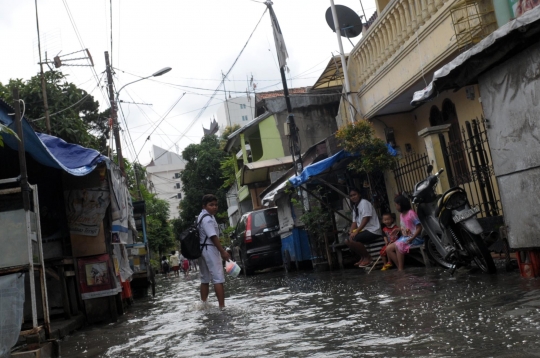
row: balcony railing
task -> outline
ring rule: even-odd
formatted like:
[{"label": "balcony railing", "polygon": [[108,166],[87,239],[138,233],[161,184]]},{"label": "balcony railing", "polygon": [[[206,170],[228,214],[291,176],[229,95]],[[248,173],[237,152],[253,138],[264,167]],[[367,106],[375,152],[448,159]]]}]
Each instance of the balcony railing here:
[{"label": "balcony railing", "polygon": [[360,68],[358,70],[360,83],[365,83],[394,53],[398,51],[403,44],[423,25],[435,14],[442,8],[445,3],[452,0],[393,0],[386,7],[377,20],[370,28],[357,46],[356,46],[352,55]]}]

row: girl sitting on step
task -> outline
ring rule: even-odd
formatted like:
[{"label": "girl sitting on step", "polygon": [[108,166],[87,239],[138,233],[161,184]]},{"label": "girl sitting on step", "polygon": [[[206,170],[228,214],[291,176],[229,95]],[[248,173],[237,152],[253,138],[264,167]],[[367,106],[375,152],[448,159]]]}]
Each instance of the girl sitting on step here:
[{"label": "girl sitting on step", "polygon": [[398,195],[394,200],[396,207],[396,209],[400,214],[401,237],[396,242],[392,243],[387,247],[386,252],[390,260],[397,266],[399,271],[404,270],[404,255],[409,253],[409,247],[423,244],[423,240],[420,236],[422,230],[422,226],[416,212],[411,207],[411,205],[408,199],[402,195]]}]

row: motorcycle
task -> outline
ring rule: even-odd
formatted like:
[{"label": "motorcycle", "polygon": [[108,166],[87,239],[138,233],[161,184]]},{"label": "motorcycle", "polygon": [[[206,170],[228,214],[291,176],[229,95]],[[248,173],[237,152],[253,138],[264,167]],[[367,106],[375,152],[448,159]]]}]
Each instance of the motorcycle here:
[{"label": "motorcycle", "polygon": [[473,261],[486,273],[492,274],[496,272],[496,267],[489,251],[480,235],[484,231],[476,217],[479,211],[478,207],[471,208],[465,190],[459,187],[451,188],[442,195],[436,195],[435,188],[444,169],[440,169],[436,174],[432,175],[433,165],[428,165],[428,177],[424,180],[417,183],[412,196],[412,203],[416,206],[417,214],[424,230],[425,247],[428,254],[437,264],[449,269],[452,276],[457,266],[467,266]]}]

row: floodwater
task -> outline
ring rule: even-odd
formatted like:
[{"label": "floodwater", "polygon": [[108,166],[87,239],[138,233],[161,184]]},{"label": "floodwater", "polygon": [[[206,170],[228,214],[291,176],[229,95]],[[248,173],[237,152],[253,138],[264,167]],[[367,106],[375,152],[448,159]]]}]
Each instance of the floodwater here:
[{"label": "floodwater", "polygon": [[452,277],[440,269],[411,268],[402,273],[395,271],[374,271],[369,275],[358,269],[319,273],[303,271],[288,274],[280,271],[233,279],[229,278],[226,284],[226,310],[218,310],[215,296],[212,292],[207,306],[198,302],[198,277],[196,273],[187,278],[159,279],[156,297],[137,301],[117,323],[86,328],[61,341],[61,357],[338,357],[540,357],[540,279],[522,279],[518,272],[506,273],[502,267],[497,275],[489,276],[479,272],[459,271]]}]

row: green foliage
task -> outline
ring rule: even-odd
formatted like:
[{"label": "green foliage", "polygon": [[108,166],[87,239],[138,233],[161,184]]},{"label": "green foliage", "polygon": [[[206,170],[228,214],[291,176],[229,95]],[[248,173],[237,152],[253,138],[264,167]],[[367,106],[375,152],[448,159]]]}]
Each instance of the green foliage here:
[{"label": "green foliage", "polygon": [[186,162],[186,165],[180,176],[182,181],[184,194],[183,198],[180,202],[180,222],[175,225],[175,236],[184,230],[194,221],[201,211],[201,199],[206,194],[213,194],[217,196],[219,206],[222,211],[226,211],[226,190],[222,188],[223,184],[223,179],[219,171],[220,163],[226,158],[226,153],[221,150],[219,140],[216,136],[207,136],[202,138],[200,144],[192,144],[185,148],[181,155]]},{"label": "green foliage", "polygon": [[[63,112],[50,116],[51,134],[61,138],[68,142],[99,150],[101,153],[105,153],[109,136],[108,127],[108,111],[99,113],[99,103],[89,94],[84,90],[79,88],[74,84],[67,81],[67,77],[59,71],[47,71],[45,75],[49,112],[51,114],[61,111]],[[19,79],[12,79],[6,84],[0,83],[0,97],[8,103],[12,103],[12,88],[18,87],[20,98],[25,101],[25,117],[32,119],[37,119],[45,116],[41,86],[41,75],[37,75],[26,81]],[[45,119],[30,122],[35,131],[46,133]]]},{"label": "green foliage", "polygon": [[171,223],[168,222],[169,210],[169,205],[167,201],[157,198],[156,194],[149,193],[145,188],[142,188],[143,199],[145,200],[146,206],[146,221],[148,241],[151,251],[162,253],[170,251],[169,249],[173,248],[175,244]]},{"label": "green foliage", "polygon": [[[139,198],[139,192],[147,191],[147,182],[148,184],[146,169],[139,163],[133,163],[129,162],[125,157],[124,160],[124,166],[126,174],[126,178],[128,186],[128,189],[132,197]],[[139,190],[137,190],[137,183],[135,175],[135,170],[139,181]]]},{"label": "green foliage", "polygon": [[18,139],[16,140],[20,140],[16,133],[8,127],[3,125],[4,124],[0,124],[0,147],[4,147],[4,143],[3,138],[1,134],[4,133],[15,136]]},{"label": "green foliage", "polygon": [[220,140],[220,149],[224,149],[228,139],[228,136],[234,132],[241,128],[242,127],[238,124],[233,124],[235,125],[225,127],[225,128],[219,138]]},{"label": "green foliage", "polygon": [[331,213],[323,208],[319,206],[312,206],[311,210],[305,213],[301,216],[301,220],[304,224],[306,230],[313,236],[320,240],[324,240],[324,234],[332,230],[333,228]]},{"label": "green foliage", "polygon": [[134,200],[139,200],[139,190],[137,190],[134,172],[136,170],[139,177],[141,200],[144,200],[146,204],[146,224],[147,236],[150,249],[154,252],[160,253],[167,252],[175,246],[175,242],[173,232],[173,223],[168,221],[169,213],[169,203],[165,200],[157,198],[157,195],[149,192],[146,186],[147,181],[146,170],[138,163],[132,163],[127,160],[124,160],[128,189],[132,198],[138,198]]},{"label": "green foliage", "polygon": [[354,171],[369,173],[375,171],[383,171],[392,168],[395,162],[393,158],[389,153],[385,143],[382,139],[375,137],[373,126],[368,121],[360,120],[353,124],[349,123],[339,129],[336,134],[336,138],[341,141],[341,146],[347,151],[351,153],[358,153],[360,156],[349,164],[349,168]]},{"label": "green foliage", "polygon": [[236,169],[235,165],[236,157],[237,156],[233,155],[231,156],[227,156],[220,164],[220,168],[222,176],[221,176],[224,181],[221,188],[228,189],[236,182]]}]

